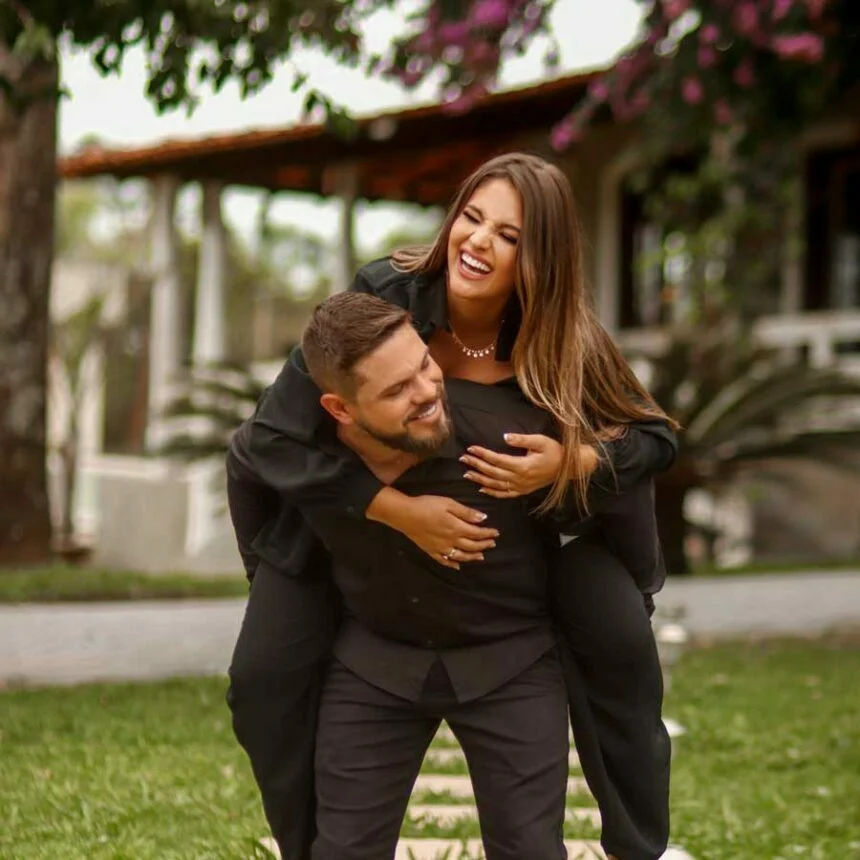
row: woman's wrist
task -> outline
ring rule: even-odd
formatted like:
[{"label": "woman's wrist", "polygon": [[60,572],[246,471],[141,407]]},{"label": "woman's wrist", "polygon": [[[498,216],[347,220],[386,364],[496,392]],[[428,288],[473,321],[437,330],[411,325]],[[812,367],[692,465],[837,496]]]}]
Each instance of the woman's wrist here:
[{"label": "woman's wrist", "polygon": [[399,531],[404,531],[404,527],[410,507],[411,497],[389,486],[384,486],[371,501],[366,510],[365,515],[366,519],[384,524]]}]

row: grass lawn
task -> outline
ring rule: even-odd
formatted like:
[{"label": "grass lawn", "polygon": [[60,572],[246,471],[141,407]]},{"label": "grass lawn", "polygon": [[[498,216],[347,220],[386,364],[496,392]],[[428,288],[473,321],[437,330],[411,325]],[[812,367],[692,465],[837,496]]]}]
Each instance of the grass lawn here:
[{"label": "grass lawn", "polygon": [[248,585],[243,573],[237,571],[236,576],[207,576],[184,573],[155,574],[58,565],[51,567],[14,570],[0,570],[0,604],[32,602],[197,598],[247,597]]},{"label": "grass lawn", "polygon": [[[254,844],[266,831],[249,768],[232,736],[221,679],[0,693],[0,858],[87,860],[236,860],[266,856]],[[689,733],[675,742],[672,837],[700,860],[777,860],[860,857],[860,647],[857,642],[825,642],[722,646],[687,654],[676,672],[666,712],[684,724]]]}]

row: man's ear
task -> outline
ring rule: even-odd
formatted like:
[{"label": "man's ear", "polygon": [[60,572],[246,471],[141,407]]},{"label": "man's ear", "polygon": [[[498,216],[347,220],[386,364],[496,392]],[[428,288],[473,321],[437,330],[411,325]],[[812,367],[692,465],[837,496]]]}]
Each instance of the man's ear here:
[{"label": "man's ear", "polygon": [[324,393],[319,400],[322,406],[335,420],[344,425],[353,423],[353,418],[346,400],[341,396],[335,393]]}]

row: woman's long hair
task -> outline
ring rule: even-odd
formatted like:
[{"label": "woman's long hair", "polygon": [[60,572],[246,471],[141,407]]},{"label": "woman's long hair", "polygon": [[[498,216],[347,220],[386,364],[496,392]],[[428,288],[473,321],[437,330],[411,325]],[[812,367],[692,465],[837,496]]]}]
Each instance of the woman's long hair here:
[{"label": "woman's long hair", "polygon": [[448,240],[452,225],[478,187],[490,179],[506,179],[520,194],[523,208],[523,223],[517,248],[515,290],[522,310],[522,323],[513,349],[512,364],[520,387],[531,402],[553,414],[560,428],[564,463],[541,509],[546,511],[562,503],[573,479],[581,509],[586,510],[587,475],[583,474],[582,445],[601,446],[615,428],[640,420],[662,419],[677,427],[665,414],[638,380],[592,309],[583,273],[581,229],[570,183],[560,169],[534,154],[510,153],[493,158],[476,170],[462,185],[432,245],[395,251],[392,262],[398,269],[433,276],[446,269]]}]

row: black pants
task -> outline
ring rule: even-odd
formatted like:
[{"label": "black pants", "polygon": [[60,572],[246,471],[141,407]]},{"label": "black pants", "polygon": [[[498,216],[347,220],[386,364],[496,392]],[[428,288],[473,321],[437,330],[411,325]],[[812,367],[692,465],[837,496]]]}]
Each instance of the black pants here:
[{"label": "black pants", "polygon": [[[668,843],[669,740],[661,721],[662,681],[653,634],[641,596],[628,572],[600,540],[583,536],[565,546],[554,568],[549,597],[567,648],[562,650],[572,726],[585,777],[598,802],[603,820],[603,849],[623,860],[657,860]],[[248,754],[262,794],[267,819],[285,860],[308,860],[313,836],[313,758],[315,723],[322,671],[335,625],[333,601],[327,588],[294,579],[261,565],[255,577],[230,670],[231,686],[229,696],[236,736]]]},{"label": "black pants", "polygon": [[444,717],[462,746],[469,765],[487,860],[562,860],[566,855],[562,839],[568,764],[566,693],[557,656],[551,652],[500,688],[474,701],[457,704],[453,697],[413,703],[369,684],[335,659],[331,665],[323,688],[316,752],[317,819],[318,833],[311,852],[312,860],[382,860],[393,857],[407,803],[427,748]]}]

